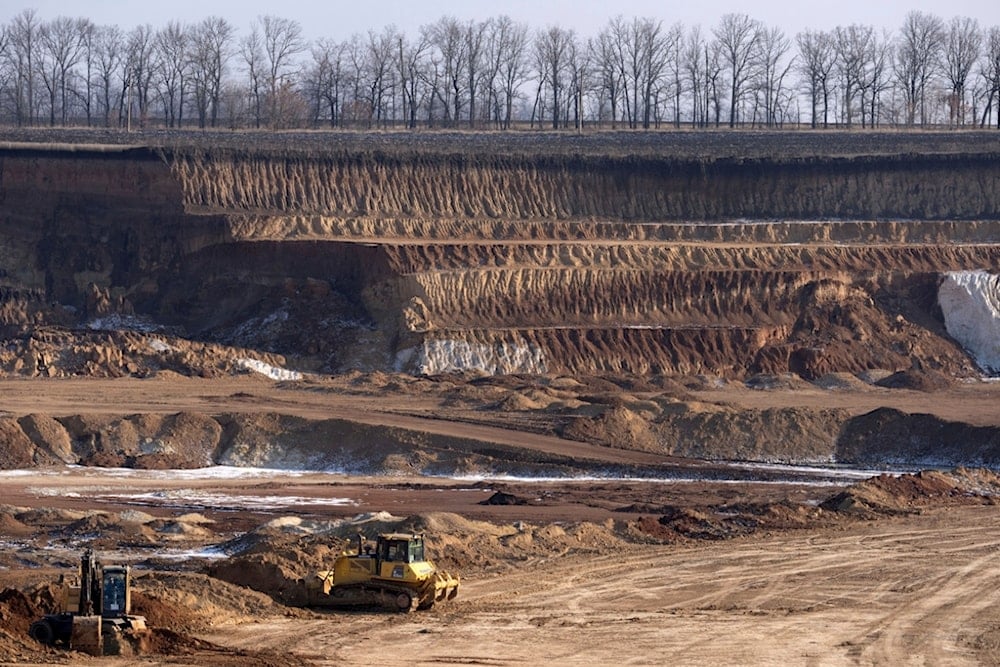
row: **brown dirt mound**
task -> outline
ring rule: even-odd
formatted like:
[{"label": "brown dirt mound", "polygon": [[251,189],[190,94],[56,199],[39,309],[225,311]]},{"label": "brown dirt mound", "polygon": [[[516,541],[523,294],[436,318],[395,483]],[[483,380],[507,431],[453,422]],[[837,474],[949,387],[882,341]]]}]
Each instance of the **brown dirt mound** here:
[{"label": "brown dirt mound", "polygon": [[527,504],[527,500],[518,496],[500,491],[497,491],[488,498],[478,503],[481,505],[523,505]]},{"label": "brown dirt mound", "polygon": [[807,388],[810,384],[797,375],[789,373],[783,374],[757,374],[752,376],[745,381],[745,384],[748,388],[758,390],[790,390]]},{"label": "brown dirt mound", "polygon": [[212,577],[240,586],[244,586],[266,594],[283,604],[291,606],[302,606],[305,602],[305,590],[300,581],[306,573],[297,568],[286,559],[276,554],[266,553],[256,553],[232,559],[228,559],[209,567],[208,572]]},{"label": "brown dirt mound", "polygon": [[562,432],[563,437],[623,449],[645,451],[660,451],[656,437],[650,429],[648,420],[627,408],[618,406],[605,411],[601,414],[591,418],[586,417],[573,419]]},{"label": "brown dirt mound", "polygon": [[203,625],[201,619],[186,606],[167,602],[140,590],[134,590],[132,596],[132,610],[134,614],[144,616],[150,628],[167,629],[172,633],[193,632],[202,629]]},{"label": "brown dirt mound", "polygon": [[[938,506],[957,503],[972,503],[993,502],[990,498],[970,490],[955,476],[935,471],[922,471],[915,474],[892,475],[884,474],[855,484],[825,501],[819,506],[830,511],[859,515],[913,513],[927,506]],[[969,478],[970,473],[966,472],[960,475]]]},{"label": "brown dirt mound", "polygon": [[0,535],[13,536],[24,536],[36,533],[35,529],[20,521],[11,514],[4,512],[0,512]]},{"label": "brown dirt mound", "polygon": [[893,389],[907,389],[926,392],[931,392],[948,388],[953,384],[952,380],[943,374],[935,371],[924,369],[909,369],[894,373],[876,382],[877,386]]},{"label": "brown dirt mound", "polygon": [[8,588],[0,592],[0,625],[8,631],[13,634],[26,636],[31,623],[39,618],[45,613],[37,602],[21,591]]},{"label": "brown dirt mound", "polygon": [[277,616],[286,614],[287,610],[262,593],[202,574],[179,572],[154,572],[137,580],[134,588],[148,599],[157,600],[149,605],[155,614],[164,614],[168,620],[179,622],[182,628],[201,630],[222,624],[245,622],[252,618],[259,619],[270,615]]}]

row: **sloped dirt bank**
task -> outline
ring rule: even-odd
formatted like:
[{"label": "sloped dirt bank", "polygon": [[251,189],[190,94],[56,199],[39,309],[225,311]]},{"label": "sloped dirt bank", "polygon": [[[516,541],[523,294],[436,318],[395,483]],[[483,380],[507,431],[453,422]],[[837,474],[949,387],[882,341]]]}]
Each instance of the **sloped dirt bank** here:
[{"label": "sloped dirt bank", "polygon": [[[70,464],[155,469],[224,465],[366,473],[464,475],[501,474],[567,477],[584,474],[660,477],[684,476],[698,460],[905,466],[996,465],[998,453],[997,383],[965,383],[924,391],[884,388],[853,376],[827,376],[811,384],[796,376],[758,376],[744,384],[703,377],[602,378],[593,376],[413,377],[378,373],[279,383],[251,376],[197,380],[163,376],[150,379],[6,381],[0,427],[4,446],[0,467],[13,468]],[[718,473],[704,466],[698,473],[710,477]]]}]

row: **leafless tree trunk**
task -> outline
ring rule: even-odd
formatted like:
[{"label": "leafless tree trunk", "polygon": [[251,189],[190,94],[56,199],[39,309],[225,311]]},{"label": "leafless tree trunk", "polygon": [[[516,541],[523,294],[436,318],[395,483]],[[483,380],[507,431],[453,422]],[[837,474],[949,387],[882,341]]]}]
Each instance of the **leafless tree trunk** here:
[{"label": "leafless tree trunk", "polygon": [[934,15],[911,11],[905,18],[896,49],[895,72],[905,102],[905,125],[914,126],[918,121],[923,126],[929,121],[927,105],[927,94],[930,83],[936,74],[936,65],[939,61],[939,55],[944,43],[944,25],[942,20]]},{"label": "leafless tree trunk", "polygon": [[14,90],[13,95],[16,119],[18,126],[34,124],[36,117],[36,108],[35,91],[37,62],[39,58],[41,23],[34,9],[27,9],[14,17],[8,31],[10,44],[9,49],[13,68]]},{"label": "leafless tree trunk", "polygon": [[848,128],[854,124],[855,110],[860,111],[864,106],[863,98],[859,100],[865,75],[865,69],[874,36],[874,27],[855,24],[845,27],[838,26],[834,31],[837,54],[836,68],[843,107],[841,108],[842,122]]},{"label": "leafless tree trunk", "polygon": [[979,59],[982,51],[983,36],[975,19],[954,16],[949,25],[945,44],[943,70],[950,86],[949,120],[950,124],[966,125],[966,84],[974,66]]},{"label": "leafless tree trunk", "polygon": [[984,80],[985,94],[984,110],[980,122],[980,127],[986,127],[989,121],[991,113],[995,111],[997,128],[1000,129],[1000,27],[995,26],[990,28],[987,34],[984,60],[981,71],[981,76]]},{"label": "leafless tree trunk", "polygon": [[369,66],[367,61],[368,53],[366,46],[359,35],[354,35],[346,42],[344,51],[346,68],[345,87],[347,91],[343,113],[344,121],[356,125],[362,123],[369,126],[372,116],[372,110],[367,99],[365,75]]},{"label": "leafless tree trunk", "polygon": [[259,129],[263,124],[265,85],[263,38],[258,25],[254,23],[249,34],[242,38],[239,45],[240,55],[246,68],[249,100],[254,121],[254,127]]},{"label": "leafless tree trunk", "polygon": [[446,125],[458,126],[466,96],[468,57],[466,36],[464,26],[454,17],[444,17],[435,23],[425,27],[426,36],[436,52],[433,59],[440,67],[438,75],[442,85],[434,87],[444,110],[444,121]]},{"label": "leafless tree trunk", "polygon": [[806,79],[811,108],[810,123],[814,130],[819,126],[819,108],[822,104],[822,124],[824,129],[828,127],[829,113],[829,102],[832,72],[836,61],[836,53],[833,36],[829,33],[807,30],[797,35],[796,40],[799,48],[798,69]]},{"label": "leafless tree trunk", "polygon": [[368,101],[372,112],[371,121],[380,126],[389,120],[386,105],[386,97],[391,90],[396,47],[401,37],[394,26],[387,26],[382,33],[377,34],[373,31],[369,31],[367,45],[367,59]]},{"label": "leafless tree trunk", "polygon": [[221,104],[222,85],[226,66],[232,54],[233,27],[224,19],[210,16],[197,25],[193,32],[191,58],[194,101],[199,120],[199,126],[203,128],[208,126],[216,127]]},{"label": "leafless tree trunk", "polygon": [[673,119],[674,127],[678,129],[681,127],[681,103],[684,92],[684,68],[683,64],[684,32],[682,25],[678,22],[670,29],[668,39],[668,60],[670,71],[673,96]]},{"label": "leafless tree trunk", "polygon": [[81,28],[82,60],[84,71],[81,76],[82,89],[74,92],[82,104],[87,127],[91,127],[93,119],[95,71],[97,59],[97,46],[98,28],[87,19]]},{"label": "leafless tree trunk", "polygon": [[623,87],[623,76],[620,64],[619,55],[622,50],[617,42],[620,32],[615,23],[622,20],[618,18],[612,20],[610,24],[601,30],[596,39],[590,41],[589,47],[594,65],[594,73],[597,78],[597,85],[599,89],[599,97],[609,105],[612,129],[616,129],[619,118],[619,108]]},{"label": "leafless tree trunk", "polygon": [[405,125],[408,129],[415,129],[417,125],[418,111],[422,106],[426,92],[424,71],[429,45],[422,33],[415,41],[409,41],[400,32],[397,36],[397,58],[396,65],[402,92],[402,113]]},{"label": "leafless tree trunk", "polygon": [[704,62],[702,58],[706,45],[699,26],[695,26],[689,32],[682,51],[683,67],[690,92],[691,106],[691,120],[692,128],[707,123],[706,96],[707,85]]},{"label": "leafless tree trunk", "polygon": [[[890,35],[886,32],[879,36],[873,32],[869,47],[861,86],[862,108],[867,110],[867,116],[868,124],[873,128],[878,126],[881,122],[881,101],[883,93],[891,87],[890,78],[888,74],[892,66],[892,43]],[[862,124],[864,128],[866,114],[862,112]]]},{"label": "leafless tree trunk", "polygon": [[641,78],[637,87],[641,89],[642,99],[642,125],[643,129],[649,129],[656,112],[657,100],[657,92],[663,84],[668,62],[672,47],[670,40],[673,33],[665,32],[661,22],[650,19],[643,19],[638,34],[640,38],[639,47],[642,63]]},{"label": "leafless tree trunk", "polygon": [[758,64],[757,71],[757,82],[763,104],[764,124],[769,127],[778,125],[780,121],[779,105],[783,94],[784,81],[794,63],[794,58],[785,59],[791,47],[791,43],[780,28],[762,29],[760,29],[755,59]]},{"label": "leafless tree trunk", "polygon": [[265,15],[259,19],[263,34],[263,48],[266,66],[266,82],[268,97],[268,121],[272,127],[284,122],[279,113],[279,100],[284,99],[278,92],[295,85],[294,76],[296,68],[295,58],[307,48],[302,36],[302,26],[296,21],[269,15]]},{"label": "leafless tree trunk", "polygon": [[172,21],[156,33],[155,42],[158,55],[157,62],[157,75],[164,114],[164,119],[167,127],[180,127],[183,122],[184,105],[188,82],[188,35],[187,28],[178,22]]},{"label": "leafless tree trunk", "polygon": [[96,29],[95,44],[95,52],[96,82],[98,86],[98,100],[100,107],[100,112],[105,127],[110,127],[112,120],[112,93],[115,88],[116,76],[120,68],[123,55],[123,36],[120,29],[116,26],[103,26]]},{"label": "leafless tree trunk", "polygon": [[491,27],[491,21],[476,22],[471,21],[466,24],[464,31],[465,40],[466,66],[465,70],[466,78],[466,87],[468,98],[468,111],[469,127],[474,128],[478,122],[477,111],[477,101],[484,74],[484,57],[487,44],[487,35]]},{"label": "leafless tree trunk", "polygon": [[127,36],[127,56],[124,64],[125,70],[122,97],[126,105],[131,105],[133,94],[137,105],[138,121],[140,125],[144,127],[149,117],[150,101],[150,90],[155,72],[157,67],[154,46],[154,35],[151,25],[140,25],[133,29]]},{"label": "leafless tree trunk", "polygon": [[538,32],[535,39],[536,60],[540,71],[539,93],[541,93],[543,81],[547,83],[551,94],[550,105],[553,129],[559,129],[562,112],[562,96],[569,85],[567,78],[572,76],[572,58],[576,40],[574,31],[552,26],[546,30]]},{"label": "leafless tree trunk", "polygon": [[514,104],[519,95],[521,86],[529,79],[527,53],[529,42],[529,30],[526,24],[515,22],[507,16],[502,16],[495,22],[491,43],[491,50],[495,64],[498,105],[500,112],[500,125],[502,129],[510,129],[513,118]]},{"label": "leafless tree trunk", "polygon": [[755,65],[754,58],[762,28],[757,21],[744,14],[731,14],[723,15],[718,27],[713,30],[724,63],[729,67],[730,103],[729,126],[735,127],[740,116],[739,111],[748,83],[752,76]]},{"label": "leafless tree trunk", "polygon": [[83,39],[87,22],[83,19],[73,19],[66,17],[60,17],[42,25],[39,32],[41,45],[39,70],[44,84],[49,94],[49,113],[50,125],[55,125],[57,120],[64,126],[67,122],[70,72],[78,63],[83,54]]}]

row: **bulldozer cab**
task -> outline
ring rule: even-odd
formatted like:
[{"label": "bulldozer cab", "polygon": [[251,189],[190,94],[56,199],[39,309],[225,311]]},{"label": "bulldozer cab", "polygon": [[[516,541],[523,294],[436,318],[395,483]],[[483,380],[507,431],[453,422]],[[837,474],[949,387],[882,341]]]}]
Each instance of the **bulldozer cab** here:
[{"label": "bulldozer cab", "polygon": [[378,557],[382,562],[399,562],[408,563],[423,562],[425,558],[423,535],[386,534],[378,537],[377,549]]}]

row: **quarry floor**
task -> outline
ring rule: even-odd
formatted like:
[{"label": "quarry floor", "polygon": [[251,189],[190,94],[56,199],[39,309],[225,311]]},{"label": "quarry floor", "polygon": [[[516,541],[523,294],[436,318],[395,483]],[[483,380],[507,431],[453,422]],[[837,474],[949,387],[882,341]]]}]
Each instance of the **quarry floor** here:
[{"label": "quarry floor", "polygon": [[[26,529],[1,525],[0,590],[45,584],[71,563],[89,524],[75,522],[51,540],[52,513],[142,511],[164,520],[197,513],[216,526],[212,534],[137,547],[105,525],[108,541],[96,545],[106,557],[138,562],[136,588],[159,601],[153,623],[178,634],[158,634],[158,648],[135,656],[99,659],[40,647],[23,638],[13,611],[0,624],[0,665],[68,664],[135,665],[351,665],[404,660],[407,664],[556,665],[622,664],[779,665],[1000,664],[1000,510],[995,506],[930,500],[881,516],[780,525],[746,535],[662,543],[621,542],[603,528],[627,518],[620,510],[626,504],[695,509],[718,504],[788,503],[812,507],[868,473],[863,471],[768,473],[761,480],[747,479],[745,467],[734,467],[734,479],[698,480],[705,463],[675,461],[678,471],[689,465],[690,479],[665,481],[588,479],[566,482],[514,479],[373,477],[246,471],[99,471],[77,468],[0,473],[0,504],[40,510]],[[458,600],[422,613],[316,612],[287,608],[254,591],[206,576],[204,547],[279,518],[326,519],[379,512],[446,516],[467,535],[487,534],[497,526],[521,526],[500,542],[533,541],[531,548],[490,551],[470,537],[460,559],[437,554],[460,572],[464,582]],[[10,415],[93,413],[279,411],[315,418],[334,416],[438,431],[609,462],[643,464],[652,455],[566,441],[559,438],[448,419],[447,407],[435,398],[402,392],[377,398],[328,392],[246,376],[220,379],[160,378],[141,380],[4,380],[2,410]],[[883,405],[978,424],[997,424],[998,383],[961,384],[933,393],[872,388],[831,392],[801,386],[756,392],[734,384],[704,391],[698,397],[746,406],[832,405],[861,413]],[[489,505],[482,502],[498,489],[528,502],[521,505]]]}]

